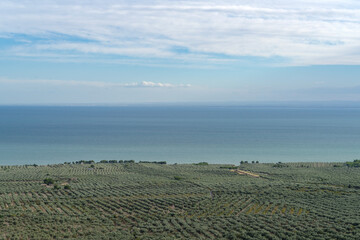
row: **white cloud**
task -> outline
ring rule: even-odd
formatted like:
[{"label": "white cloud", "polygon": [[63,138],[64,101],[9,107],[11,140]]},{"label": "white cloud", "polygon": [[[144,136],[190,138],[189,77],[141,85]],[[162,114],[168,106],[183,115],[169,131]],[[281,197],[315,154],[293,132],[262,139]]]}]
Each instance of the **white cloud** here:
[{"label": "white cloud", "polygon": [[42,85],[65,86],[82,86],[86,87],[107,88],[119,87],[122,88],[185,88],[192,86],[189,84],[175,84],[155,82],[146,81],[130,83],[103,82],[99,81],[81,81],[59,80],[29,80],[7,79],[0,79],[0,83],[11,84],[38,84]]},{"label": "white cloud", "polygon": [[20,0],[16,1],[4,0],[0,2],[0,35],[25,34],[34,38],[16,36],[20,40],[32,41],[20,44],[21,48],[8,49],[2,53],[10,55],[37,55],[53,53],[62,54],[71,51],[75,54],[95,54],[101,60],[101,54],[153,59],[176,59],[180,61],[190,62],[194,61],[219,63],[218,57],[230,59],[244,57],[278,57],[287,59],[287,65],[332,64],[360,64],[360,2],[353,0],[320,0],[316,1],[302,0],[287,1],[283,0],[266,1],[262,0],[241,0],[205,1],[199,0],[187,1],[153,0],[145,1],[85,0],[79,1],[62,1]]}]

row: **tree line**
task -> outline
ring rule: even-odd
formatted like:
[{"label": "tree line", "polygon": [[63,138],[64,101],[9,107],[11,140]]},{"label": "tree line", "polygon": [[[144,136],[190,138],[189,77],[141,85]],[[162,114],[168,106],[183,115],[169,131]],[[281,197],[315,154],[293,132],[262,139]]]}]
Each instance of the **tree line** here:
[{"label": "tree line", "polygon": [[[99,163],[108,164],[108,163],[112,164],[116,163],[125,164],[129,164],[136,163],[135,160],[101,160],[98,162],[93,161],[95,160],[79,160],[81,161],[65,162],[63,163],[66,164],[94,164]],[[139,161],[139,163],[143,163],[160,164],[167,164],[167,162],[165,161]]]}]

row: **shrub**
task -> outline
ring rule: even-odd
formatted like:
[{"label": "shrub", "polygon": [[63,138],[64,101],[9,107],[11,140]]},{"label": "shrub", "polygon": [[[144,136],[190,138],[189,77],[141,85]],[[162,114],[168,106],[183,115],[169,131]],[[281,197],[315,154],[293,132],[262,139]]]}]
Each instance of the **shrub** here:
[{"label": "shrub", "polygon": [[198,163],[194,164],[196,165],[208,165],[208,163],[206,162],[200,162]]},{"label": "shrub", "polygon": [[239,167],[235,166],[220,166],[220,169],[236,169]]},{"label": "shrub", "polygon": [[123,163],[130,163],[131,164],[136,162],[133,160],[124,160]]},{"label": "shrub", "polygon": [[278,168],[289,167],[288,165],[281,162],[279,162],[275,164],[272,166]]},{"label": "shrub", "polygon": [[46,180],[45,178],[43,182],[45,183],[43,184],[50,185],[54,184],[55,181],[54,180],[50,178],[46,178]]}]

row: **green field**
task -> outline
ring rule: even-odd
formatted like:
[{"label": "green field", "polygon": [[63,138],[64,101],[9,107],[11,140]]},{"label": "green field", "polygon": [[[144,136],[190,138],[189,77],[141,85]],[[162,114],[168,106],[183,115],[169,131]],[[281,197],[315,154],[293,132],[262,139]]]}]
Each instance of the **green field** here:
[{"label": "green field", "polygon": [[[0,239],[166,239],[360,239],[360,168],[348,166],[342,163],[330,163],[242,164],[238,168],[261,177],[238,174],[237,169],[227,168],[231,165],[181,165],[171,165],[148,163],[98,163],[94,164],[65,164],[42,166],[1,166],[0,171]],[[44,185],[44,179],[54,180],[54,184]]]}]

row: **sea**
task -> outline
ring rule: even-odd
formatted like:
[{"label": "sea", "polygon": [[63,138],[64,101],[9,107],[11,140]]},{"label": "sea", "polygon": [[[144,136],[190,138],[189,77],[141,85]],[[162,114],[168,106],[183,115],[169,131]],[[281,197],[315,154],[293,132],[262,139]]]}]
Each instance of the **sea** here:
[{"label": "sea", "polygon": [[0,165],[51,164],[84,160],[124,160],[147,161],[165,161],[170,164],[195,163],[200,162],[237,164],[241,161],[278,162],[344,162],[360,158],[360,108],[352,107],[319,107],[253,106],[0,106]]}]

